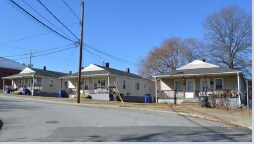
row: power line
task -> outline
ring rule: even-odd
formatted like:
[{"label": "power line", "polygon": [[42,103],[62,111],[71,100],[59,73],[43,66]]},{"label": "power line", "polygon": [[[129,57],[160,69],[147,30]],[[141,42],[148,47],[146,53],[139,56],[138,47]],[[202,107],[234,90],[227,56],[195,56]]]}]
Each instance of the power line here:
[{"label": "power line", "polygon": [[[52,23],[42,15],[37,11],[30,5],[26,2],[27,1],[21,0],[35,12],[39,15],[45,20],[57,29],[58,29],[58,27]],[[69,37],[71,36],[67,35],[64,31],[60,30],[62,33]]]},{"label": "power line", "polygon": [[120,61],[131,64],[137,67],[140,66],[132,62],[128,61],[124,59],[122,59],[113,55],[107,53],[93,47],[89,45],[85,44],[84,45],[84,46],[90,49],[95,51],[96,52],[100,53],[106,56],[115,60]]},{"label": "power line", "polygon": [[43,4],[40,0],[36,0],[51,14],[60,24],[61,24],[75,37],[78,41],[79,39],[69,28],[68,30],[68,26],[67,28],[55,15]]},{"label": "power line", "polygon": [[[17,42],[30,39],[36,38],[41,36],[46,35],[52,32],[51,30],[50,32],[42,33],[37,35],[25,37],[23,38],[13,40],[2,42],[1,41],[0,45],[5,44]],[[62,28],[57,28],[55,31],[64,29]],[[69,26],[68,27],[72,26],[76,24],[77,24],[79,23],[75,23]]]},{"label": "power line", "polygon": [[44,23],[31,14],[23,8],[18,4],[12,0],[8,0],[13,4],[28,15],[38,22],[45,27],[58,35],[63,38],[72,42],[77,42],[75,41],[74,41],[66,37],[54,30],[50,27],[48,26]]},{"label": "power line", "polygon": [[[70,44],[63,46],[53,48],[40,51],[35,51],[34,54],[42,53],[54,50],[60,49],[60,48],[72,46],[76,45],[78,44],[72,43],[74,44]],[[9,56],[2,56],[6,58],[13,57],[18,57],[27,56],[30,54],[28,53],[23,53],[25,54],[20,54]]]},{"label": "power line", "polygon": [[[58,51],[54,51],[42,54],[35,55],[32,57],[38,57],[47,55],[59,52],[74,48],[76,47],[67,47],[67,48],[56,50]],[[9,59],[10,60],[18,60],[27,59],[31,57],[21,57],[23,58],[19,58]],[[28,55],[28,54],[27,53],[27,55]]]},{"label": "power line", "polygon": [[74,15],[77,19],[78,17],[79,22],[80,21],[80,17],[79,19],[78,15],[76,15],[76,14],[69,6],[65,1],[66,0],[62,0],[63,2]]}]

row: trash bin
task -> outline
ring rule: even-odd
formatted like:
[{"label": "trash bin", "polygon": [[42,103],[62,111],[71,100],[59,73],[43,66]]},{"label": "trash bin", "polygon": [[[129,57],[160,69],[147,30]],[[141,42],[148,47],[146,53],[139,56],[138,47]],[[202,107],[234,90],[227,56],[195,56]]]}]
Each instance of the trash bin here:
[{"label": "trash bin", "polygon": [[150,95],[151,94],[145,94],[145,103],[150,103],[151,98]]},{"label": "trash bin", "polygon": [[208,107],[208,97],[206,96],[201,96],[200,98],[199,96],[200,106],[201,107]]},{"label": "trash bin", "polygon": [[61,98],[68,98],[69,96],[67,92],[63,90],[59,90],[61,91],[58,91],[58,97]]},{"label": "trash bin", "polygon": [[58,97],[61,98],[62,96],[61,90],[59,91],[58,92]]}]

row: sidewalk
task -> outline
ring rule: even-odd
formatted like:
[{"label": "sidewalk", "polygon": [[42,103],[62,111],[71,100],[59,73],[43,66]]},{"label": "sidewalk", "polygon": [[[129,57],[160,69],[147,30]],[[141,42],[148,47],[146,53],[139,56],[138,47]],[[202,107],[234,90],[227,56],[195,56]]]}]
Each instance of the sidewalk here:
[{"label": "sidewalk", "polygon": [[124,105],[120,102],[108,101],[95,100],[91,100],[87,99],[88,100],[81,99],[81,103],[77,104],[75,98],[60,98],[48,97],[30,96],[14,95],[10,95],[0,94],[1,97],[5,97],[23,99],[51,103],[56,103],[76,105],[86,106],[103,107],[109,107],[123,109],[131,109],[145,111],[152,111],[166,113],[175,113],[179,115],[193,117],[203,119],[210,121],[218,122],[227,124],[232,126],[239,127],[244,127],[252,129],[252,116],[247,109],[239,109],[239,108],[227,110],[223,109],[209,108],[203,108],[199,107],[198,103],[186,104],[175,105],[167,104],[160,104],[152,103],[148,104],[140,103],[133,103],[125,102]]}]

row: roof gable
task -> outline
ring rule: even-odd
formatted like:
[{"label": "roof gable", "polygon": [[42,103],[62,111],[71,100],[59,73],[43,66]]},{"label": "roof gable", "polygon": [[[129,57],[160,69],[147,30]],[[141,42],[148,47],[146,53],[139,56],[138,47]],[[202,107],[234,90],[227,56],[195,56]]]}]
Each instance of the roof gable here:
[{"label": "roof gable", "polygon": [[25,69],[20,72],[20,74],[31,73],[35,73],[35,71],[28,67],[25,68]]},{"label": "roof gable", "polygon": [[207,68],[218,68],[219,66],[209,63],[205,62],[201,60],[196,60],[192,62],[181,67],[175,70],[179,70],[192,69]]},{"label": "roof gable", "polygon": [[98,71],[105,70],[99,66],[93,65],[95,64],[90,64],[90,65],[83,69],[82,72],[91,71]]}]

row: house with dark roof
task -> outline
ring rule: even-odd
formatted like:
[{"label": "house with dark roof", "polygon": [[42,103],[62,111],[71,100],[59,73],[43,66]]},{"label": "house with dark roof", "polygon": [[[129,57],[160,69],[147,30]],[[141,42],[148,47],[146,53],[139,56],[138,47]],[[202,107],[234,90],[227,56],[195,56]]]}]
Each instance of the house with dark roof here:
[{"label": "house with dark roof", "polygon": [[[6,80],[12,80],[12,84],[8,87],[15,90],[20,91],[20,90],[25,88],[30,90],[31,91],[31,95],[46,96],[57,96],[58,91],[64,86],[65,86],[65,83],[60,80],[59,77],[67,75],[64,73],[47,70],[45,65],[42,69],[34,68],[30,68],[28,67],[23,70],[18,74],[12,75],[1,78],[5,81]],[[5,85],[5,82],[3,82],[3,85]]]},{"label": "house with dark roof", "polygon": [[245,92],[245,87],[242,72],[238,70],[234,69],[225,68],[212,64],[205,62],[205,60],[196,60],[175,70],[170,72],[153,76],[155,79],[155,95],[156,99],[160,102],[168,102],[175,103],[176,97],[178,100],[183,99],[192,99],[197,98],[201,96],[208,96],[216,98],[236,98],[238,104],[241,104],[241,94]]},{"label": "house with dark roof", "polygon": [[[116,90],[123,96],[123,100],[125,101],[144,102],[144,98],[145,94],[149,94],[154,97],[154,82],[148,79],[143,78],[140,76],[130,73],[130,69],[128,68],[124,71],[119,70],[109,67],[109,63],[102,66],[94,64],[91,64],[85,68],[81,72],[81,80],[82,78],[80,94],[83,96],[91,95],[92,99],[111,100],[115,100],[115,95],[111,94]],[[77,81],[78,73],[67,75],[68,76],[61,77],[62,81],[66,81],[68,84],[65,90],[68,92],[71,97],[76,96],[77,86]]]},{"label": "house with dark roof", "polygon": [[[0,57],[0,84],[1,82],[0,87],[1,90],[3,87],[2,82],[3,84],[2,77],[9,76],[14,74],[18,74],[20,72],[27,67],[25,65],[9,59],[2,57]],[[7,85],[11,85],[11,81],[10,80],[6,80],[5,83]]]}]

